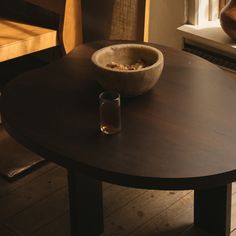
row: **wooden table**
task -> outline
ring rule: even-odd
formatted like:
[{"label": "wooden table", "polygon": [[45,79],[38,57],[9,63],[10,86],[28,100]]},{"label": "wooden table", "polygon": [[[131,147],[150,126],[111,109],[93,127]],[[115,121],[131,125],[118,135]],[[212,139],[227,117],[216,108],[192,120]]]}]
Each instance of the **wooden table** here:
[{"label": "wooden table", "polygon": [[236,120],[236,81],[227,77],[220,69],[206,61],[190,54],[163,46],[151,44],[163,52],[165,59],[165,67],[161,78],[153,89],[144,95],[134,98],[122,100],[122,132],[112,136],[106,136],[99,132],[98,95],[102,90],[94,80],[97,74],[93,72],[90,57],[95,50],[110,44],[119,42],[104,41],[82,45],[77,48],[66,57],[42,69],[36,70],[23,75],[10,82],[3,93],[3,109],[2,114],[5,127],[14,138],[31,150],[56,163],[68,169],[69,192],[70,196],[71,227],[73,236],[83,235],[90,236],[98,235],[103,232],[103,225],[102,194],[101,181],[132,187],[151,189],[175,190],[194,189],[194,223],[206,231],[218,235],[230,235],[231,184],[236,178]]}]

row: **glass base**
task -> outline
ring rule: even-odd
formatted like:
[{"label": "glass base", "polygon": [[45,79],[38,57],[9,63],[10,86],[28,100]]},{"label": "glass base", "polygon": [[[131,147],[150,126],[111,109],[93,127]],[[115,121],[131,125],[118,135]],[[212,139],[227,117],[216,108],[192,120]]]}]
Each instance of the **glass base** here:
[{"label": "glass base", "polygon": [[121,128],[117,128],[105,126],[101,126],[100,129],[104,134],[115,134],[120,132],[121,130]]}]

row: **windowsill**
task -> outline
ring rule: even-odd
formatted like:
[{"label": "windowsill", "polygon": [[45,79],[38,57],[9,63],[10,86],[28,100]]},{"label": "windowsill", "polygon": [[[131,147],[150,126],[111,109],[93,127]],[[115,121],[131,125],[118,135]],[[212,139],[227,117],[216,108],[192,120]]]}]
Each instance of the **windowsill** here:
[{"label": "windowsill", "polygon": [[236,42],[229,38],[226,34],[222,29],[220,25],[219,20],[215,21],[209,22],[202,26],[198,26],[185,24],[177,29],[182,35],[185,40],[190,40],[196,43],[198,43],[223,52],[229,54],[234,57],[236,57]]}]

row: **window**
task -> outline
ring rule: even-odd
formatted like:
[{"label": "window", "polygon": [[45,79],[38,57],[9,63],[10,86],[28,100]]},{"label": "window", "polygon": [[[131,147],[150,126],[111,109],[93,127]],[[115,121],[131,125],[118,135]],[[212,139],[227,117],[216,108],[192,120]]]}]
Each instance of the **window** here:
[{"label": "window", "polygon": [[218,19],[219,18],[219,14],[221,10],[230,0],[189,0],[187,1],[188,15],[188,23],[194,25],[202,25],[209,21],[213,21]]},{"label": "window", "polygon": [[[222,56],[223,55],[229,58],[233,58],[235,62],[236,54],[236,43],[232,40],[229,37],[222,29],[220,25],[219,16],[220,10],[231,0],[187,0],[188,6],[187,4],[188,14],[188,20],[187,24],[180,26],[178,29],[183,39],[183,43],[184,47],[192,46],[196,47],[199,52],[203,52],[200,50],[207,50],[209,54],[213,52]],[[211,18],[210,15],[211,10],[214,10],[212,14],[214,13],[214,18]]]}]

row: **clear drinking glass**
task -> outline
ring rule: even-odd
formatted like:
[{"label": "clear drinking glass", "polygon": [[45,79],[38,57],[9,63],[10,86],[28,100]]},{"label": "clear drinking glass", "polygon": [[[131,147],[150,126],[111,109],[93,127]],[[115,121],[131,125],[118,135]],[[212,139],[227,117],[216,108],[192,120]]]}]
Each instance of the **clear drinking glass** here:
[{"label": "clear drinking glass", "polygon": [[120,104],[120,94],[116,92],[108,91],[109,92],[104,92],[99,95],[100,107],[100,129],[103,133],[108,134],[114,134],[120,131],[121,129],[121,123]]}]

